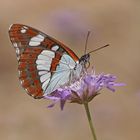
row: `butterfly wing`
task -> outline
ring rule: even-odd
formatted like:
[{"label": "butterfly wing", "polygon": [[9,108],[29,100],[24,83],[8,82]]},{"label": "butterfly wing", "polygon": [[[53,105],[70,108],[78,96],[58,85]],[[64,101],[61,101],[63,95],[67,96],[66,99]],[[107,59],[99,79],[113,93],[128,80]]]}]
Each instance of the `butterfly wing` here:
[{"label": "butterfly wing", "polygon": [[12,24],[9,30],[9,33],[10,39],[16,51],[18,62],[19,78],[23,87],[27,92],[27,93],[35,98],[42,98],[43,96],[44,95],[49,94],[56,90],[59,87],[69,82],[70,74],[71,76],[71,71],[75,66],[79,59],[73,51],[60,42],[45,34],[31,27],[25,25],[19,24]]}]

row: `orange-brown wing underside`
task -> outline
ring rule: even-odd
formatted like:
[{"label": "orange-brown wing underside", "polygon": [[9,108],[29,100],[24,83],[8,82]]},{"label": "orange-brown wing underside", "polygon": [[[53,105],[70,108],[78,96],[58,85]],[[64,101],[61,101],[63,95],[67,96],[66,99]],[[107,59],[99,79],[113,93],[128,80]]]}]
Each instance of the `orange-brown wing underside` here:
[{"label": "orange-brown wing underside", "polygon": [[[19,78],[23,87],[27,92],[27,93],[35,98],[42,98],[44,92],[42,89],[42,84],[40,81],[40,77],[38,74],[38,72],[36,62],[37,59],[39,54],[44,50],[49,50],[55,52],[55,56],[52,60],[51,64],[50,71],[51,72],[55,71],[57,66],[59,63],[61,56],[65,53],[66,53],[72,57],[75,62],[79,60],[79,59],[72,50],[67,47],[58,41],[43,33],[31,27],[24,25],[18,24],[14,24],[10,27],[9,32],[10,39],[16,51],[17,56],[19,65],[18,66],[19,73]],[[57,49],[55,48],[59,46],[59,48]]]}]

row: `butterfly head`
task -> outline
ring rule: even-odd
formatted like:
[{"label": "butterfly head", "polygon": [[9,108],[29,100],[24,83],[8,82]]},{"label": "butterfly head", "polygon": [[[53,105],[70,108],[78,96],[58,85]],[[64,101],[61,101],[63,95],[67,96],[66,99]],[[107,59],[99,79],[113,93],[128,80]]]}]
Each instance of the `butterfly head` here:
[{"label": "butterfly head", "polygon": [[80,64],[86,66],[84,67],[88,67],[85,65],[89,64],[90,54],[89,53],[84,55],[79,59],[79,62]]}]

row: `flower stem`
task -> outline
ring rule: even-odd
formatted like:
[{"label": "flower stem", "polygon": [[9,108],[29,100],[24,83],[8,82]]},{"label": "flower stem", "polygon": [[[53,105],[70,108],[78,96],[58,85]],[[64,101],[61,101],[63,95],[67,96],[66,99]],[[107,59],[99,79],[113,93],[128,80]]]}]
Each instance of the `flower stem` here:
[{"label": "flower stem", "polygon": [[90,127],[92,133],[93,139],[93,140],[97,140],[97,139],[93,125],[90,113],[88,105],[88,103],[84,103],[84,108],[85,106],[86,113]]}]

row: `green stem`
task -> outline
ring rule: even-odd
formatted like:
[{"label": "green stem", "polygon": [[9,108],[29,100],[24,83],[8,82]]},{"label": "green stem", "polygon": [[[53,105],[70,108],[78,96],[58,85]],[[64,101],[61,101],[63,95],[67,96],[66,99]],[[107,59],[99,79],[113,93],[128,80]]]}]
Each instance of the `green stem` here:
[{"label": "green stem", "polygon": [[90,127],[92,133],[93,139],[93,140],[97,140],[97,139],[93,125],[90,113],[88,105],[88,103],[84,103],[84,108],[85,106],[86,113]]}]

